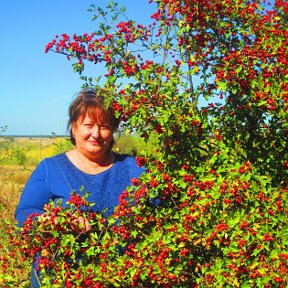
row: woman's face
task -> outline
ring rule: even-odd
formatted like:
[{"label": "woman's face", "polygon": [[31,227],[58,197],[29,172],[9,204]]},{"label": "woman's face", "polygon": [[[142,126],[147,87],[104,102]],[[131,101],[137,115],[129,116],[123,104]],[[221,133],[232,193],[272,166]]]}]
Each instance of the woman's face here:
[{"label": "woman's face", "polygon": [[92,118],[87,114],[83,117],[85,118],[80,119],[72,125],[72,130],[76,143],[76,149],[83,155],[91,159],[100,159],[109,150],[111,141],[113,140],[113,128],[111,124],[108,120],[103,121],[99,122]]}]

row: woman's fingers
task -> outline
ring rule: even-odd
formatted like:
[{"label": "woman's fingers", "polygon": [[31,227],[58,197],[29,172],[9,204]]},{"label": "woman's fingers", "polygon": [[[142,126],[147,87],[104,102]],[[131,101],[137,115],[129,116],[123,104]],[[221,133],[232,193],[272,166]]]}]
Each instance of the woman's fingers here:
[{"label": "woman's fingers", "polygon": [[91,227],[87,218],[82,216],[80,216],[78,217],[72,221],[72,228],[75,230],[79,230],[79,228],[81,232],[86,232],[92,229],[91,228]]}]

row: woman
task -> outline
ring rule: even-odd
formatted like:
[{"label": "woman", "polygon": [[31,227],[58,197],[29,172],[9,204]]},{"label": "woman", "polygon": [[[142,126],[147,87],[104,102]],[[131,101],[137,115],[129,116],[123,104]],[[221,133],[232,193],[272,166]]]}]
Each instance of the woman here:
[{"label": "woman", "polygon": [[[96,204],[91,208],[97,212],[107,209],[105,216],[112,214],[116,205],[118,204],[118,198],[127,187],[131,185],[131,179],[139,177],[143,173],[144,169],[136,164],[135,158],[130,156],[117,154],[111,151],[114,142],[113,133],[119,128],[119,119],[115,117],[114,109],[111,105],[106,109],[104,103],[104,96],[98,96],[99,92],[93,89],[81,91],[69,107],[69,117],[68,128],[70,131],[70,140],[75,145],[75,149],[43,160],[38,166],[32,174],[25,187],[21,196],[20,201],[15,213],[15,217],[21,227],[29,215],[33,213],[44,213],[44,205],[49,203],[52,198],[55,202],[59,199],[62,199],[62,203],[67,203],[72,191],[80,192],[82,188],[90,193],[87,200]],[[89,231],[88,225],[83,219],[79,219],[82,225]],[[35,276],[31,279],[33,287],[38,287]]]}]

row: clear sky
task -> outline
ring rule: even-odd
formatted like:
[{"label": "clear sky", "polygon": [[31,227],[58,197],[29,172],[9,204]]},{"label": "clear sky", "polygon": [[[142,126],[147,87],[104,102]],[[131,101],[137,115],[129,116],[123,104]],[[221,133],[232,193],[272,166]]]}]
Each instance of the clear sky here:
[{"label": "clear sky", "polygon": [[[65,56],[52,53],[45,54],[45,45],[53,39],[55,35],[65,33],[69,35],[87,33],[97,30],[96,23],[91,20],[92,14],[86,11],[91,4],[106,6],[110,0],[11,0],[0,2],[0,83],[0,127],[9,126],[3,135],[51,135],[51,132],[61,135],[66,134],[67,114],[68,107],[74,96],[80,90],[82,83],[78,74],[74,73],[70,62],[66,60]],[[144,24],[149,21],[152,9],[147,0],[118,0],[118,4],[126,6],[128,16]],[[95,75],[87,75],[96,77],[101,75],[101,71],[97,71],[95,65]]]}]

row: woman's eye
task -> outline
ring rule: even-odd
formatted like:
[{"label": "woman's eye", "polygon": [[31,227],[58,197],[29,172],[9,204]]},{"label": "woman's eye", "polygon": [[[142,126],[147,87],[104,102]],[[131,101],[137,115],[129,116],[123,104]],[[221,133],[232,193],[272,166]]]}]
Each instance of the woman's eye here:
[{"label": "woman's eye", "polygon": [[110,126],[105,125],[103,125],[101,126],[100,127],[101,130],[106,130],[110,129]]}]

